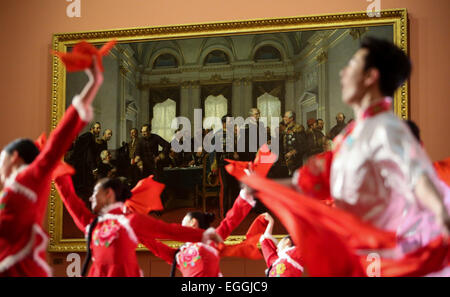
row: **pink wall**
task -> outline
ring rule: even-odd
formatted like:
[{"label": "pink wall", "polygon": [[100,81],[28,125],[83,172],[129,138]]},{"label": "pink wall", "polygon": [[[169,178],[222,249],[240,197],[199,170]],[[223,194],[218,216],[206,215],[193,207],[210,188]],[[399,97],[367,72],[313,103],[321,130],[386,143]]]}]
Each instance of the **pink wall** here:
[{"label": "pink wall", "polygon": [[[137,27],[196,23],[260,18],[271,18],[354,11],[365,11],[369,3],[365,0],[286,0],[275,2],[271,0],[245,1],[239,0],[217,1],[196,0],[192,1],[170,0],[149,1],[135,0],[99,0],[93,1],[81,0],[82,8],[81,18],[68,18],[65,13],[68,2],[64,0],[3,0],[0,5],[0,56],[2,60],[0,75],[0,88],[2,95],[0,102],[0,146],[2,147],[17,136],[36,138],[43,130],[48,132],[50,123],[51,73],[51,58],[49,53],[53,33]],[[431,157],[435,160],[450,156],[450,138],[447,131],[450,126],[450,101],[447,97],[450,90],[448,82],[449,72],[449,62],[448,55],[450,51],[448,37],[450,0],[381,0],[382,9],[395,8],[408,8],[410,20],[410,52],[414,66],[414,70],[411,78],[410,101],[410,117],[417,122],[422,129],[423,139]],[[245,268],[253,266],[230,260],[224,263],[229,271],[239,271],[247,276],[252,274]],[[61,267],[56,269],[63,273]]]}]

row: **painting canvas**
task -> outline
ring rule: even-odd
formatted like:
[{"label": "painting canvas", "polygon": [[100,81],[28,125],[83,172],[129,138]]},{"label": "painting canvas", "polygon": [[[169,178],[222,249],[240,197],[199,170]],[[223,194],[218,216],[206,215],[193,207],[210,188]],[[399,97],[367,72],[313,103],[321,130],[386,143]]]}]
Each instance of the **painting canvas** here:
[{"label": "painting canvas", "polygon": [[[156,180],[167,185],[162,196],[163,210],[154,211],[149,214],[165,221],[179,223],[188,211],[206,211],[215,213],[216,218],[212,226],[217,226],[241,188],[238,182],[223,175],[224,157],[199,148],[207,135],[212,135],[222,128],[222,116],[247,119],[257,109],[270,143],[277,141],[279,159],[269,174],[271,178],[291,178],[293,173],[288,167],[283,155],[286,151],[283,141],[283,116],[288,112],[295,117],[295,124],[306,132],[313,129],[320,132],[321,150],[329,149],[325,144],[332,140],[332,131],[335,126],[347,123],[353,119],[353,111],[341,101],[340,72],[348,62],[364,37],[372,36],[393,41],[407,51],[407,19],[405,10],[382,11],[380,18],[371,18],[362,13],[209,24],[78,33],[54,34],[54,49],[68,52],[78,40],[87,40],[99,46],[111,38],[118,38],[118,44],[104,60],[104,82],[94,102],[94,121],[83,130],[64,159],[78,169],[73,179],[77,193],[88,205],[94,182],[103,177],[120,177],[132,188],[140,178],[153,174]],[[49,223],[50,229],[50,251],[83,250],[83,237],[62,204],[54,189],[50,201]],[[62,113],[69,105],[72,98],[80,92],[87,79],[84,73],[66,73],[60,62],[54,59],[54,70],[52,124],[56,124]],[[233,234],[229,242],[239,242],[255,217],[267,210],[259,203]],[[401,117],[407,117],[407,84],[394,97],[394,111]],[[190,151],[178,153],[173,150],[173,140],[189,143]],[[139,143],[157,134],[156,148],[152,151]],[[298,158],[297,167],[320,150],[310,151],[306,147],[302,157]],[[226,158],[245,160],[245,152],[226,152]],[[285,229],[278,222],[273,234],[285,235]],[[237,139],[246,125],[233,126]],[[225,188],[224,197],[220,199],[221,187]]]}]

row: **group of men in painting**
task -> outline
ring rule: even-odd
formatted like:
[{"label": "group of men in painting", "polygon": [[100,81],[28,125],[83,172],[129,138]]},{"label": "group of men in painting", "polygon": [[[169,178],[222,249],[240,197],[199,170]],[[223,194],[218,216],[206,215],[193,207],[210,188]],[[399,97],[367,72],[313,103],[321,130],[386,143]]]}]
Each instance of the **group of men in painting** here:
[{"label": "group of men in painting", "polygon": [[[176,152],[173,147],[175,141],[181,146],[185,140],[181,130],[176,131],[175,135],[182,133],[180,138],[174,137],[171,144],[158,135],[151,132],[151,126],[146,124],[141,127],[141,136],[135,127],[130,130],[130,140],[115,151],[115,159],[107,146],[112,136],[112,129],[105,129],[101,137],[101,122],[96,122],[89,130],[78,137],[69,151],[66,155],[66,161],[77,169],[73,179],[78,195],[88,198],[91,194],[93,186],[97,180],[107,177],[125,177],[130,186],[134,186],[139,180],[152,174],[159,178],[163,167],[203,166],[203,158],[206,152],[201,146],[195,150],[194,136],[189,140],[191,151]],[[252,129],[257,132],[256,143],[258,147],[265,143],[272,143],[277,140],[280,157],[269,176],[278,178],[292,176],[293,172],[298,168],[311,156],[331,149],[332,139],[346,127],[345,116],[341,111],[336,116],[336,125],[330,129],[328,133],[323,135],[324,121],[320,119],[308,118],[307,123],[307,128],[297,123],[295,111],[286,111],[275,134],[271,134],[270,130],[260,119],[260,111],[257,107],[249,110],[249,122],[241,129],[235,124],[233,134],[227,132],[227,126],[230,115],[222,116],[222,128],[211,135],[210,130],[202,130],[202,144],[206,135],[213,136],[212,143],[217,139],[222,143],[221,147],[222,151],[215,149],[208,159],[210,177],[219,179],[223,185],[221,194],[224,195],[224,210],[230,209],[234,198],[239,191],[239,186],[236,180],[225,171],[224,167],[227,163],[225,159],[245,161],[250,161],[254,159],[256,151],[251,144],[251,137]],[[245,145],[243,150],[238,150],[238,143],[240,136],[245,136]],[[232,149],[226,147],[228,142],[233,144]]]}]

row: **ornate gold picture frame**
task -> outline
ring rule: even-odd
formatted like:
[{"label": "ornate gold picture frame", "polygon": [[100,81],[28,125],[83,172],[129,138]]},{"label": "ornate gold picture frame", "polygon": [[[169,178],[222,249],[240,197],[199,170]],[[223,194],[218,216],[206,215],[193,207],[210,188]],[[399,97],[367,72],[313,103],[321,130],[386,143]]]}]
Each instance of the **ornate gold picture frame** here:
[{"label": "ornate gold picture frame", "polygon": [[[392,34],[392,41],[408,54],[408,17],[406,9],[381,10],[381,17],[369,17],[366,12],[358,12],[269,19],[252,20],[196,24],[140,28],[118,29],[99,31],[54,34],[52,48],[56,51],[65,52],[79,41],[84,40],[96,44],[101,44],[111,39],[117,39],[119,44],[147,43],[171,40],[207,38],[230,38],[238,36],[252,36],[268,34],[274,35],[292,33],[292,40],[302,42],[302,34],[298,32],[309,32],[306,45],[299,48],[297,58],[313,61],[314,65],[320,65],[327,62],[330,57],[326,51],[348,37],[357,44],[360,38],[367,32],[371,32],[382,27]],[[50,238],[48,251],[53,252],[68,252],[85,250],[85,240],[81,238],[64,238],[63,233],[63,205],[53,185],[52,187],[48,211],[48,230]],[[52,60],[52,80],[51,129],[54,129],[64,113],[68,102],[66,85],[67,81],[67,76],[65,68],[58,58],[54,56]],[[409,114],[408,105],[408,81],[396,92],[394,100],[394,111],[399,117],[407,119]],[[282,77],[288,80],[305,80],[309,79],[307,74],[299,73],[281,74],[271,70],[273,64],[269,63],[259,67],[266,78],[273,78]],[[233,78],[224,77],[217,73],[219,68],[209,67],[209,73],[208,84],[218,82],[233,83]],[[305,89],[304,94],[294,94],[295,99],[308,101],[308,94],[314,93]],[[234,235],[229,237],[227,243],[241,242],[244,235]],[[172,81],[164,76],[159,81],[159,85],[171,85]],[[320,85],[323,73],[318,70],[317,77],[319,88],[316,95],[320,97]],[[120,71],[124,76],[129,70],[130,65],[120,65]],[[290,106],[297,108],[295,103],[282,103],[282,110]],[[244,77],[240,77],[237,83],[246,83],[250,81]],[[140,87],[147,87],[149,82],[141,79]],[[188,85],[195,83],[191,78],[183,83]],[[166,241],[169,245],[174,246],[179,243]],[[353,55],[354,49],[348,48],[349,55]],[[342,65],[347,61],[338,61],[337,66]],[[234,113],[239,109],[235,106],[231,109]],[[320,36],[313,32],[326,32]],[[238,60],[235,64],[229,67],[238,67]],[[332,110],[327,112],[332,113],[337,111]],[[144,249],[141,245],[139,249]]]}]

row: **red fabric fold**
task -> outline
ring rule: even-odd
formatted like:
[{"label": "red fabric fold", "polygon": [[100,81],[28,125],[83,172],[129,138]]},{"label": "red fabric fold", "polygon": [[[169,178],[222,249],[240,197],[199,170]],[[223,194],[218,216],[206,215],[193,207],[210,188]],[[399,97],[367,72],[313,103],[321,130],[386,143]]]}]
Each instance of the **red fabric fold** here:
[{"label": "red fabric fold", "polygon": [[450,187],[450,157],[443,160],[434,162],[433,164],[436,171],[440,179],[443,181]]},{"label": "red fabric fold", "polygon": [[62,52],[52,51],[53,54],[59,57],[66,67],[67,72],[74,72],[83,70],[91,67],[93,60],[92,56],[96,56],[99,68],[103,73],[104,69],[102,63],[102,57],[107,55],[117,42],[116,40],[111,40],[104,45],[99,50],[93,45],[85,41],[81,41],[74,46],[72,52],[66,53]]},{"label": "red fabric fold", "polygon": [[329,183],[331,171],[331,165],[333,157],[333,153],[330,151],[315,155],[308,159],[305,165],[298,170],[298,178],[296,181],[296,185],[302,193],[310,197],[324,201],[327,205],[333,205],[333,199],[330,192],[330,183]]},{"label": "red fabric fold", "polygon": [[[279,218],[281,222],[286,228],[296,246],[297,258],[302,257],[305,270],[305,276],[319,277],[358,276],[365,276],[363,267],[358,256],[355,255],[344,240],[333,231],[321,224],[316,224],[312,216],[308,218],[302,219],[302,215],[290,210],[289,203],[285,204],[279,199],[273,199],[271,195],[261,193],[257,195],[275,215]],[[317,201],[313,201],[318,205],[330,208],[321,204]]]},{"label": "red fabric fold", "polygon": [[[318,201],[298,193],[291,189],[259,176],[253,175],[244,177],[242,181],[257,191],[256,196],[277,216],[288,231],[295,244],[299,246],[304,260],[308,275],[313,276],[365,276],[369,265],[366,255],[359,255],[357,250],[382,250],[396,247],[396,233],[380,230],[344,211],[324,205]],[[400,259],[380,259],[380,276],[421,276],[440,270],[449,264],[450,255],[448,239],[440,237],[426,246],[406,255]]]},{"label": "red fabric fold", "polygon": [[[381,259],[380,275],[386,277],[417,277],[424,276],[433,272],[439,271],[449,264],[450,256],[450,251],[448,239],[440,236],[425,246],[404,256],[403,258],[398,260],[386,259]],[[362,264],[366,266],[368,264],[364,256],[361,259]]]},{"label": "red fabric fold", "polygon": [[257,246],[260,238],[264,233],[268,223],[266,219],[265,221],[264,215],[259,215],[253,222],[245,235],[246,239],[240,243],[235,245],[227,245],[223,244],[219,245],[219,249],[221,257],[238,257],[252,259],[256,260],[262,258],[262,255],[260,251]]},{"label": "red fabric fold", "polygon": [[[61,160],[55,168],[52,173],[52,175],[51,179],[54,180],[58,177],[60,176],[69,175],[73,175],[75,172],[74,168],[69,165],[63,161]],[[43,147],[44,147],[47,140],[46,138],[46,134],[42,133],[35,142],[35,144],[39,150],[40,151],[42,151]]]},{"label": "red fabric fold", "polygon": [[227,159],[224,160],[230,163],[224,167],[228,173],[239,179],[244,176],[247,175],[246,170],[265,177],[268,173],[273,164],[277,159],[277,155],[276,155],[270,151],[268,146],[265,143],[259,150],[253,162],[242,161],[238,161]]},{"label": "red fabric fold", "polygon": [[164,189],[165,185],[161,183],[157,182],[153,179],[153,175],[150,176],[139,181],[135,187],[131,191],[133,196],[125,202],[126,207],[132,212],[135,212],[147,215],[151,211],[158,211],[163,210],[163,207],[160,196]]},{"label": "red fabric fold", "polygon": [[[313,224],[317,223],[323,225],[341,236],[351,247],[361,249],[371,249],[390,248],[395,247],[397,239],[395,233],[385,231],[377,229],[369,224],[363,222],[355,216],[342,210],[335,208],[331,208],[321,203],[315,199],[303,195],[292,189],[279,184],[272,180],[255,175],[242,177],[242,181],[257,191],[258,198],[261,193],[271,196],[273,201],[283,200],[280,206],[283,210],[277,210],[280,219],[286,213],[291,211],[297,214],[299,221],[307,221]],[[272,201],[266,200],[266,206],[271,208]]]}]

